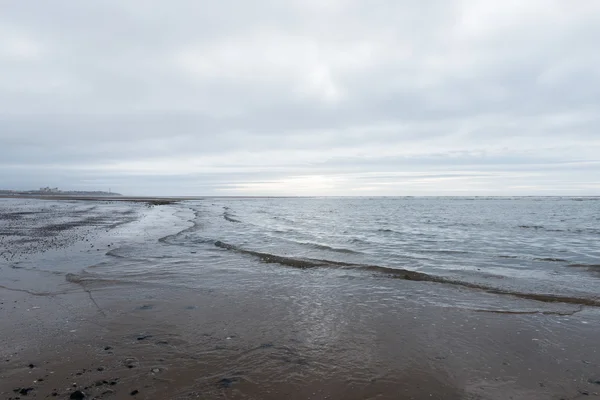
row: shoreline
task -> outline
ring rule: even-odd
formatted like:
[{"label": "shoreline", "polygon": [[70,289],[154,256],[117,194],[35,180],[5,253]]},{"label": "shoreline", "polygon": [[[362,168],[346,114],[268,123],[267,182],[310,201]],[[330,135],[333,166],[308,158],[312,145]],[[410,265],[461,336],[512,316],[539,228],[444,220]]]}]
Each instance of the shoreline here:
[{"label": "shoreline", "polygon": [[[99,209],[84,208],[79,218],[86,219],[85,213],[111,215],[134,207],[140,218],[107,230],[101,225],[98,233],[68,246],[26,257],[13,268],[14,262],[0,262],[0,272],[11,287],[0,287],[0,396],[4,398],[68,398],[79,390],[88,398],[105,399],[283,399],[499,399],[577,399],[600,394],[600,354],[595,350],[600,316],[597,309],[585,308],[573,315],[484,312],[421,301],[423,291],[452,291],[466,298],[476,295],[467,289],[439,288],[436,283],[394,279],[374,280],[375,287],[335,269],[284,269],[268,263],[252,269],[250,264],[231,270],[226,265],[195,265],[202,271],[192,286],[135,280],[137,275],[156,265],[178,265],[183,254],[191,251],[161,238],[175,237],[190,229],[192,213],[180,204],[148,208],[141,205],[98,205]],[[111,266],[127,266],[131,279],[113,276]],[[117,249],[135,249],[146,258],[123,257]],[[68,226],[67,233],[82,227]]]}]

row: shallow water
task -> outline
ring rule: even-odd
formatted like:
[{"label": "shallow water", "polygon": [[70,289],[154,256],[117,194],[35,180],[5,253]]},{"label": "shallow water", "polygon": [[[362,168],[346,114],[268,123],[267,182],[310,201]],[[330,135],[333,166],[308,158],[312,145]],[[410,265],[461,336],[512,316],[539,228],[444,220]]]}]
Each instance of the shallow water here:
[{"label": "shallow water", "polygon": [[[405,279],[431,281],[523,296],[538,295],[537,299],[547,301],[559,300],[577,304],[593,304],[598,303],[600,270],[600,201],[565,198],[374,198],[295,198],[291,199],[209,199],[178,204],[179,217],[188,221],[190,227],[176,234],[163,237],[158,245],[152,244],[118,248],[108,253],[114,257],[97,270],[116,278],[121,274],[143,280],[194,286],[195,280],[208,269],[246,273],[253,268],[281,269],[278,274],[290,274],[290,267],[338,269],[339,275],[350,275],[369,284],[385,276]],[[447,301],[453,305],[456,300],[452,298]]]}]

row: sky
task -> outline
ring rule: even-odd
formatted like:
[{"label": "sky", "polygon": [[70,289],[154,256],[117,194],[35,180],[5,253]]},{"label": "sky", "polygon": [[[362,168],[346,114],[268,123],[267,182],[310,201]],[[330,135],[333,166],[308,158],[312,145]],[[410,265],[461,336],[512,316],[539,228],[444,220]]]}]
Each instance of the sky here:
[{"label": "sky", "polygon": [[27,189],[49,186],[72,190],[108,190],[133,195],[318,195],[335,196],[470,195],[600,195],[600,0],[505,0],[220,0],[151,0],[27,1],[0,0],[0,188]]}]

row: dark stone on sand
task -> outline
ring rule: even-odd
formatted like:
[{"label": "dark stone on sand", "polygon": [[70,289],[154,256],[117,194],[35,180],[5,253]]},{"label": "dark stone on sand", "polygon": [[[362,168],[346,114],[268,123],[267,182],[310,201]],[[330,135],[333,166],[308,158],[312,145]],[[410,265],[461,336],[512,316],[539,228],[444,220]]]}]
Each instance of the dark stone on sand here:
[{"label": "dark stone on sand", "polygon": [[103,372],[105,368],[101,366],[102,367],[98,367],[97,370],[98,371],[102,372],[102,370]]},{"label": "dark stone on sand", "polygon": [[131,368],[130,369],[138,366],[138,362],[137,359],[133,358],[128,358],[124,360],[124,364],[127,368]]},{"label": "dark stone on sand", "polygon": [[115,381],[111,381],[109,384],[112,386],[116,385],[118,383]]},{"label": "dark stone on sand", "polygon": [[589,382],[593,384],[600,385],[600,379],[590,379]]},{"label": "dark stone on sand", "polygon": [[29,392],[33,390],[34,390],[34,389],[30,387],[31,388],[23,388],[19,389],[18,393],[22,395],[28,395]]},{"label": "dark stone on sand", "polygon": [[233,379],[225,378],[223,378],[218,382],[218,386],[222,388],[229,388],[233,385],[234,381]]},{"label": "dark stone on sand", "polygon": [[53,392],[52,391],[51,396],[56,397],[59,395],[57,392]]},{"label": "dark stone on sand", "polygon": [[152,337],[152,335],[145,335],[137,337],[137,340],[140,341],[147,339]]},{"label": "dark stone on sand", "polygon": [[111,346],[107,346],[103,349],[107,351],[112,349],[112,347]]},{"label": "dark stone on sand", "polygon": [[85,395],[82,391],[77,390],[77,391],[72,392],[69,398],[69,399],[74,400],[80,400],[85,399],[86,396]]},{"label": "dark stone on sand", "polygon": [[134,396],[138,394],[139,392],[138,390],[134,390],[129,394],[132,396]]},{"label": "dark stone on sand", "polygon": [[27,366],[31,369],[32,369],[36,366],[34,364],[30,364]]}]

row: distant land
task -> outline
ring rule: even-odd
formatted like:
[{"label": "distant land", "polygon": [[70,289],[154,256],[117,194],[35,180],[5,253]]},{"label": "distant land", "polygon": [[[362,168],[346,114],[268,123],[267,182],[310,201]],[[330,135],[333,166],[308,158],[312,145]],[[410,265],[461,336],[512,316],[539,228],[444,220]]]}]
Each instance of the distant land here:
[{"label": "distant land", "polygon": [[122,196],[121,194],[109,191],[110,192],[100,191],[65,191],[55,188],[46,187],[35,190],[4,190],[0,189],[0,196],[41,196],[95,196],[93,197],[108,196],[112,197],[115,196]]}]

